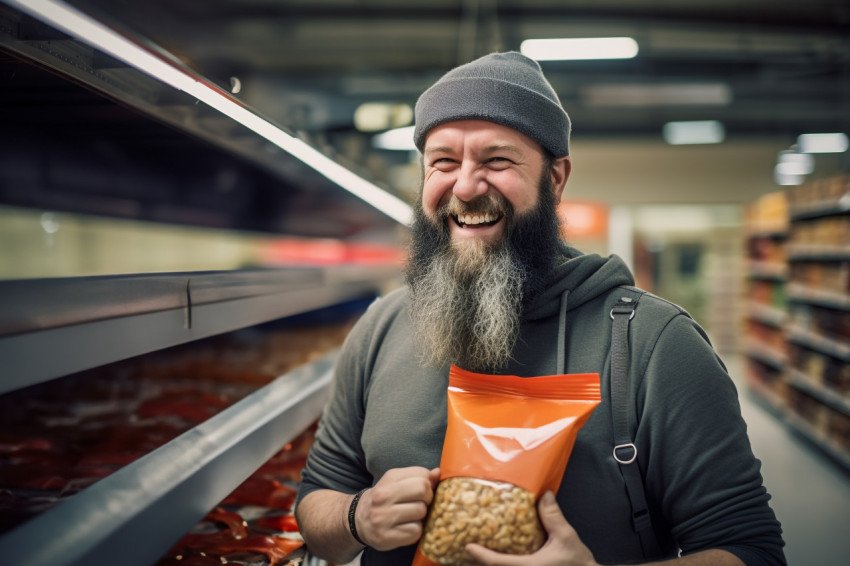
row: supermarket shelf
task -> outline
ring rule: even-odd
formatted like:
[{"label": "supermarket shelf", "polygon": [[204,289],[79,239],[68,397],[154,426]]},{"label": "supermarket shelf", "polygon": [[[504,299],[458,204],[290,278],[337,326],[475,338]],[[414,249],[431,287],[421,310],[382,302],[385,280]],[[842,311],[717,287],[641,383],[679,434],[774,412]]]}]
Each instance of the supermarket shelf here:
[{"label": "supermarket shelf", "polygon": [[744,352],[747,356],[757,360],[766,365],[781,372],[787,362],[787,356],[783,352],[764,344],[753,338],[746,340]]},{"label": "supermarket shelf", "polygon": [[766,325],[777,328],[781,328],[788,316],[786,311],[782,309],[754,301],[750,301],[747,308],[749,317],[754,320]]},{"label": "supermarket shelf", "polygon": [[754,239],[768,239],[781,240],[789,238],[789,229],[787,221],[783,221],[781,222],[774,222],[773,225],[767,225],[767,223],[763,223],[760,225],[751,227],[746,230],[747,238]]},{"label": "supermarket shelf", "polygon": [[819,431],[807,421],[789,410],[785,415],[786,422],[796,431],[800,433],[831,457],[850,471],[850,454],[834,442]]},{"label": "supermarket shelf", "polygon": [[[850,211],[850,194],[846,190],[847,175],[819,184],[805,184],[785,194],[790,206],[789,242],[783,239],[786,263],[781,266],[767,266],[751,259],[749,267],[750,280],[766,280],[768,285],[760,286],[752,293],[747,313],[749,318],[782,331],[782,345],[792,344],[834,359],[842,372],[850,361],[850,342],[821,334],[813,328],[796,321],[795,317],[808,320],[808,309],[799,314],[795,312],[802,305],[811,305],[830,311],[830,316],[843,317],[850,309],[850,295],[841,291],[839,283],[835,283],[835,292],[808,286],[802,279],[810,276],[808,268],[826,263],[832,270],[850,261],[850,246],[834,237],[825,229],[830,216],[845,215]],[[822,367],[796,367],[788,356],[758,341],[764,329],[750,329],[753,335],[746,340],[744,349],[746,356],[769,368],[755,367],[747,383],[752,398],[768,409],[790,429],[798,433],[846,468],[850,469],[850,453],[845,446],[831,438],[828,434],[840,434],[843,421],[850,412],[850,398],[819,380]],[[781,292],[780,297],[788,301],[795,316],[784,310],[780,312],[753,303],[752,299],[772,284]],[[828,421],[820,429],[795,411],[796,397],[806,397],[804,410]],[[795,235],[806,238],[795,243]],[[819,271],[812,269],[812,280]],[[755,230],[759,223],[754,223],[750,231]],[[829,419],[834,417],[839,419],[835,424]],[[843,194],[836,194],[838,187]]]},{"label": "supermarket shelf", "polygon": [[785,281],[788,275],[788,267],[786,263],[781,263],[761,261],[750,261],[747,263],[748,269],[748,274],[751,279],[760,279],[772,281]]},{"label": "supermarket shelf", "polygon": [[281,377],[191,430],[0,538],[0,555],[4,564],[24,564],[28,566],[113,565],[120,562],[124,566],[148,566],[154,563],[208,512],[281,448],[317,419],[330,394],[333,367],[338,350]]},{"label": "supermarket shelf", "polygon": [[[794,412],[783,399],[778,396],[769,386],[757,379],[749,378],[747,388],[750,398],[776,417],[780,421],[791,430],[800,434],[814,445],[846,468],[850,470],[850,454],[840,446],[818,430],[812,425]],[[809,388],[805,392],[810,393]]]},{"label": "supermarket shelf", "polygon": [[792,220],[804,220],[840,214],[850,211],[850,193],[846,193],[840,198],[836,200],[827,200],[816,202],[812,202],[805,205],[796,205],[792,208],[790,216]]},{"label": "supermarket shelf", "polygon": [[844,310],[850,310],[850,296],[840,293],[816,289],[797,283],[789,283],[786,289],[787,298],[794,301],[803,302],[826,307]]},{"label": "supermarket shelf", "polygon": [[843,343],[826,337],[796,325],[790,325],[787,329],[788,340],[792,342],[843,361],[850,364],[850,344]]},{"label": "supermarket shelf", "polygon": [[755,399],[779,419],[783,419],[787,410],[787,403],[778,396],[768,385],[757,379],[750,377],[748,380],[748,391]]},{"label": "supermarket shelf", "polygon": [[793,368],[788,368],[787,375],[787,380],[788,384],[818,399],[824,403],[841,412],[850,416],[850,399],[841,395],[837,392],[813,380],[800,370]]},{"label": "supermarket shelf", "polygon": [[397,268],[373,266],[342,266],[333,268],[317,268],[208,272],[0,281],[0,359],[4,360],[0,374],[0,393],[10,391],[115,361],[327,306],[377,294],[381,285],[397,274]]},{"label": "supermarket shelf", "polygon": [[[204,205],[184,203],[187,190],[184,179],[156,176],[157,187],[135,195],[135,199],[160,205],[133,208],[132,219],[138,214],[149,220],[266,231],[310,237],[348,238],[357,233],[383,234],[390,238],[399,223],[328,177],[325,169],[315,169],[258,133],[258,127],[249,127],[198,100],[194,96],[129,65],[45,23],[15,7],[0,3],[0,49],[66,80],[69,84],[84,85],[89,113],[59,105],[55,109],[44,103],[41,78],[32,89],[39,96],[26,95],[26,104],[18,104],[25,135],[39,134],[37,147],[42,159],[40,167],[73,154],[66,150],[57,154],[52,142],[79,128],[92,127],[84,121],[86,116],[121,116],[128,126],[121,135],[109,138],[109,144],[129,144],[133,137],[138,144],[123,150],[134,154],[142,165],[138,172],[127,168],[130,176],[145,174],[146,145],[137,142],[156,130],[158,137],[166,132],[172,152],[167,158],[182,162],[179,169],[185,173],[198,168],[196,150],[207,156],[196,175],[204,179],[218,153],[212,149],[223,151],[234,170],[255,181],[245,186],[262,186],[258,193],[279,202],[270,222],[240,214],[238,200],[225,198],[208,189]],[[6,190],[1,195],[14,205],[123,217],[128,216],[121,203],[128,195],[117,191],[97,197],[91,192],[78,199],[74,188],[61,180],[43,179],[23,190]],[[165,66],[255,117],[272,122],[230,91],[230,87],[198,73],[179,58],[145,38],[107,22],[106,26]],[[369,180],[369,175],[361,166],[314,141],[309,146],[355,175]],[[298,137],[298,131],[288,124],[273,124],[287,136]],[[155,151],[148,167],[159,172],[163,154]],[[304,222],[305,210],[323,222]],[[17,73],[15,81],[30,80]],[[165,129],[149,129],[153,126],[167,125]],[[215,218],[206,223],[204,213]],[[27,112],[39,117],[27,120]],[[137,186],[128,181],[125,190]],[[109,125],[93,129],[108,131]],[[391,192],[391,188],[381,185],[380,189]]]},{"label": "supermarket shelf", "polygon": [[834,245],[818,245],[794,244],[788,246],[787,251],[789,261],[843,261],[850,260],[850,246]]}]

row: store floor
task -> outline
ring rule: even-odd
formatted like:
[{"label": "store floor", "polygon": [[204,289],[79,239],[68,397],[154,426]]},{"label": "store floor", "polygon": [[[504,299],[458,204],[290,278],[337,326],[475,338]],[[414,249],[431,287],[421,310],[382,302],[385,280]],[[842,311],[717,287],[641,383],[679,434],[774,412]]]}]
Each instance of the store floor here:
[{"label": "store floor", "polygon": [[738,383],[743,414],[747,423],[752,446],[756,455],[762,462],[762,471],[766,487],[772,496],[771,504],[783,528],[786,555],[789,566],[838,566],[850,563],[850,471],[841,466],[779,420],[757,400],[742,382],[743,373],[732,369],[733,363],[730,368]]}]

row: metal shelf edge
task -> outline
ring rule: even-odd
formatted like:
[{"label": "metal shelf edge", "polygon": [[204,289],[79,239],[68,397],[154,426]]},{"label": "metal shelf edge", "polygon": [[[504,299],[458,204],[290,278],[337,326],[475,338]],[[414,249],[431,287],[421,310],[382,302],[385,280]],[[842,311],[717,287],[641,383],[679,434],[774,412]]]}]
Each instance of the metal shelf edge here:
[{"label": "metal shelf edge", "polygon": [[787,376],[788,380],[788,384],[806,393],[835,410],[850,416],[850,399],[845,398],[842,394],[821,383],[819,383],[810,377],[804,372],[796,368],[788,368]]},{"label": "metal shelf edge", "polygon": [[94,367],[169,347],[339,303],[377,293],[379,281],[377,277],[373,281],[341,280],[328,284],[319,283],[311,287],[290,289],[281,288],[276,292],[153,312],[145,312],[8,336],[0,338],[0,359],[4,360],[0,378],[0,394]]},{"label": "metal shelf edge", "polygon": [[155,562],[190,528],[270,457],[318,418],[330,393],[333,365],[338,355],[338,350],[283,376],[191,430],[0,538],[0,554],[5,562],[30,566],[111,565],[118,561],[127,566],[146,566]]}]

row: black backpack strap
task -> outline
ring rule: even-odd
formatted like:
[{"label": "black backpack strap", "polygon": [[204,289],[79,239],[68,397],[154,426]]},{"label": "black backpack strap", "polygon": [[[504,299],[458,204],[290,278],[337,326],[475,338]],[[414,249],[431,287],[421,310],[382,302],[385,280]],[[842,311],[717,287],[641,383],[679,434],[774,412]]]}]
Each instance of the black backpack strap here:
[{"label": "black backpack strap", "polygon": [[629,392],[628,379],[629,357],[628,335],[629,323],[634,316],[637,300],[626,296],[620,298],[610,312],[613,322],[611,348],[612,353],[610,386],[614,440],[613,456],[618,463],[623,477],[632,512],[632,525],[640,539],[645,559],[661,557],[661,550],[653,530],[645,495],[643,480],[637,461],[638,453],[629,424]]}]

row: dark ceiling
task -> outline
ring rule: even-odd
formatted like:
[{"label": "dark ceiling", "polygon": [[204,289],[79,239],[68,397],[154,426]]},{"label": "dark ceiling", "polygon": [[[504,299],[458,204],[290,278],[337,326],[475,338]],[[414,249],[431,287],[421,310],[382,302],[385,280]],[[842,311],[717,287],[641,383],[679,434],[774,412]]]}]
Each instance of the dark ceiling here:
[{"label": "dark ceiling", "polygon": [[[631,36],[641,46],[637,58],[617,61],[542,62],[542,66],[573,120],[573,140],[596,138],[660,138],[663,123],[675,120],[721,120],[730,138],[773,137],[788,146],[803,132],[850,131],[850,1],[844,0],[154,0],[72,0],[68,3],[144,44],[163,50],[227,92],[238,78],[241,90],[233,96],[268,118],[407,199],[410,186],[399,186],[389,172],[411,160],[410,154],[371,149],[370,136],[354,129],[353,112],[364,102],[386,102],[413,105],[419,94],[450,68],[488,52],[518,49],[523,39],[554,37]],[[61,50],[44,30],[31,34],[33,24],[10,16],[8,48],[15,54],[0,61],[4,78],[25,76],[17,58],[29,49],[56,51],[72,75],[83,66],[101,82],[94,90],[139,93],[131,106],[175,124],[208,124],[202,134],[230,151],[215,157],[193,155],[191,161],[229,165],[213,175],[200,164],[185,173],[199,179],[194,185],[225,186],[215,194],[228,214],[242,206],[246,218],[284,205],[292,211],[287,218],[267,217],[260,229],[344,236],[370,230],[370,219],[348,206],[333,212],[327,188],[284,159],[265,163],[264,173],[250,180],[249,186],[269,186],[266,173],[287,179],[282,188],[290,197],[264,195],[234,204],[223,196],[240,176],[242,156],[250,161],[266,149],[231,143],[240,135],[208,112],[168,119],[174,108],[192,105],[181,93],[164,93],[141,78],[130,79],[96,54]],[[68,101],[87,99],[77,88],[51,86],[53,97],[36,104],[29,89],[41,79],[4,81],[4,121],[13,118],[30,129]],[[149,139],[148,163],[161,163],[169,152],[157,139],[160,129],[131,123],[126,110],[109,109],[104,120],[138,134],[132,147],[123,141],[127,154],[138,150],[139,139]],[[657,88],[716,94],[712,104],[648,98],[645,90]],[[337,231],[305,226],[304,212],[325,207],[326,225],[337,225]],[[68,131],[95,123],[82,110],[88,102],[77,104]],[[168,182],[187,187],[183,177]],[[20,115],[22,105],[36,109]],[[144,164],[151,176],[158,172]]]},{"label": "dark ceiling", "polygon": [[[573,118],[576,135],[658,135],[664,121],[719,118],[731,135],[757,134],[794,136],[805,131],[847,129],[850,112],[850,3],[846,0],[198,0],[75,0],[71,3],[153,41],[173,53],[203,75],[229,89],[230,77],[238,77],[244,86],[240,97],[285,125],[318,135],[351,129],[353,111],[361,102],[382,101],[414,103],[418,94],[451,67],[491,51],[518,49],[523,39],[553,37],[632,36],[641,48],[637,58],[623,61],[543,62],[543,67]],[[637,98],[606,102],[601,91],[636,86],[680,85],[722,86],[730,101],[723,105],[640,104]]]}]

